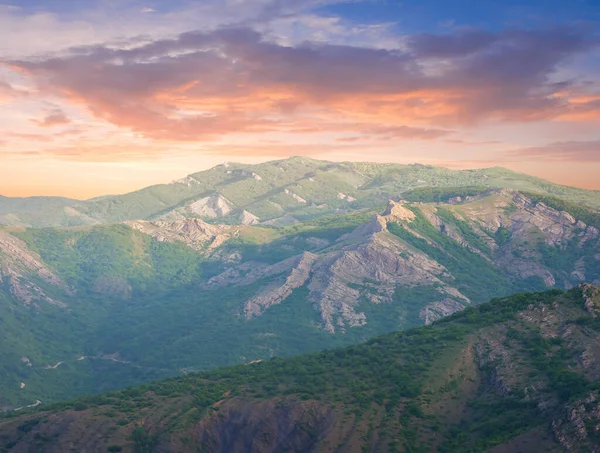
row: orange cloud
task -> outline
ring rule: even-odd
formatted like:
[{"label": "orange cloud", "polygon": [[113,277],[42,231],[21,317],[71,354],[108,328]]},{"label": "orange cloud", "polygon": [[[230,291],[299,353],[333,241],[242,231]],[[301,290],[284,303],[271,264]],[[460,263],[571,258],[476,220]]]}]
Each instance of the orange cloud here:
[{"label": "orange cloud", "polygon": [[[43,93],[63,96],[88,108],[96,117],[155,139],[188,141],[211,140],[227,135],[240,133],[338,131],[340,123],[363,124],[396,131],[388,134],[373,133],[380,136],[429,139],[447,135],[440,127],[456,124],[472,124],[482,120],[531,121],[589,116],[597,111],[596,100],[579,98],[572,101],[559,95],[573,88],[571,82],[549,82],[558,66],[571,56],[590,49],[597,44],[587,32],[571,29],[537,30],[511,30],[500,32],[462,32],[446,35],[416,35],[408,38],[406,50],[388,50],[324,44],[305,44],[294,47],[267,42],[259,33],[246,29],[231,29],[202,33],[185,33],[174,39],[156,41],[133,49],[121,50],[99,46],[75,49],[67,56],[29,61],[11,61],[11,66],[29,75]],[[416,127],[430,131],[418,133],[408,127]]]}]

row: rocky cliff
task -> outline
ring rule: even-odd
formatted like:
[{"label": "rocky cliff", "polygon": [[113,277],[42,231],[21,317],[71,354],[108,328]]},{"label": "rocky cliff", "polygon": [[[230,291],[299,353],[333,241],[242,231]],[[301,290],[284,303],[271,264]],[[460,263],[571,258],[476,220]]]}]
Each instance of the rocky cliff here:
[{"label": "rocky cliff", "polygon": [[58,275],[47,267],[37,254],[28,249],[25,243],[7,232],[0,230],[0,284],[6,285],[15,299],[27,305],[44,302],[60,306],[66,307],[65,303],[49,296],[43,288],[44,284],[58,289],[68,294],[73,292]]},{"label": "rocky cliff", "polygon": [[[328,331],[362,325],[369,321],[360,309],[361,303],[390,304],[398,295],[410,288],[428,287],[432,298],[423,302],[419,315],[425,324],[459,310],[472,303],[471,297],[463,292],[460,273],[464,269],[458,262],[477,259],[504,279],[531,285],[570,287],[585,279],[600,282],[600,235],[597,228],[574,218],[571,214],[535,202],[518,192],[503,190],[453,205],[441,204],[409,204],[390,201],[383,215],[376,215],[367,223],[310,253],[309,259],[304,253],[276,264],[267,265],[255,260],[232,267],[207,282],[204,288],[213,289],[229,285],[246,286],[259,281],[271,280],[246,303],[245,312],[257,316],[270,307],[284,302],[294,289],[304,286],[309,289],[309,300],[320,314],[323,327]],[[450,269],[447,263],[458,263]],[[484,271],[473,266],[473,272]]]}]

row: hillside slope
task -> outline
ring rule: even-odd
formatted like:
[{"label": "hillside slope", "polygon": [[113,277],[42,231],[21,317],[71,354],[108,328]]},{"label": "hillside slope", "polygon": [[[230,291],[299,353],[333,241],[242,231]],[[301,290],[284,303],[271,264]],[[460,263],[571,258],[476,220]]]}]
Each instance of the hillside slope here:
[{"label": "hillside slope", "polygon": [[553,287],[569,288],[583,281],[600,283],[600,236],[598,214],[590,210],[566,212],[516,191],[488,191],[449,203],[389,202],[385,212],[358,211],[283,227],[208,224],[199,219],[137,221],[114,225],[57,229],[25,229],[0,231],[0,315],[3,319],[2,342],[6,360],[0,361],[0,407],[17,407],[137,384],[186,372],[298,354],[357,343],[377,335],[424,324],[498,296]]},{"label": "hillside slope", "polygon": [[364,163],[337,163],[300,157],[292,158],[252,165],[234,163],[220,165],[208,170],[192,174],[180,180],[149,187],[123,195],[104,197],[81,202],[66,202],[64,206],[49,198],[46,204],[38,204],[36,209],[6,211],[0,198],[0,224],[40,227],[104,224],[133,220],[161,220],[172,221],[187,218],[200,218],[215,223],[238,224],[262,224],[283,226],[310,219],[362,209],[381,209],[390,198],[394,199],[403,193],[412,189],[426,187],[453,187],[476,186],[484,188],[508,188],[554,196],[600,210],[600,192],[557,185],[541,179],[500,168],[456,171],[432,166]]},{"label": "hillside slope", "polygon": [[190,375],[135,388],[46,407],[0,420],[0,443],[7,452],[121,451],[126,452],[358,452],[479,452],[600,451],[600,405],[598,401],[600,385],[600,288],[583,284],[565,294],[556,290],[543,293],[517,295],[470,308],[429,326],[376,338],[364,344],[290,359],[274,359],[255,364]]}]

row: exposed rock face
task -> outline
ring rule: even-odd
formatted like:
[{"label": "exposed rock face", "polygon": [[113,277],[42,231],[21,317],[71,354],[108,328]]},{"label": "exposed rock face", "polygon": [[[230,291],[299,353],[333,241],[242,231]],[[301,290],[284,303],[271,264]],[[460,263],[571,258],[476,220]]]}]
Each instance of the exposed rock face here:
[{"label": "exposed rock face", "polygon": [[187,187],[191,187],[199,184],[199,183],[196,179],[189,175],[185,177],[177,180],[172,181],[170,184],[179,184],[187,186]]},{"label": "exposed rock face", "polygon": [[511,378],[512,358],[509,347],[507,347],[505,336],[499,336],[497,332],[484,331],[480,334],[474,347],[475,357],[479,367],[490,367],[491,371],[488,376],[487,385],[489,389],[502,396],[507,396],[512,389]]},{"label": "exposed rock face", "polygon": [[600,245],[600,231],[596,228],[574,218],[571,214],[557,210],[547,206],[543,203],[537,203],[521,193],[509,190],[500,190],[495,198],[476,201],[462,206],[462,211],[467,219],[477,223],[493,233],[501,227],[508,229],[512,235],[513,240],[530,238],[532,232],[539,232],[546,243],[550,245],[563,246],[573,240],[577,240],[580,245],[595,246]]},{"label": "exposed rock face", "polygon": [[244,316],[248,317],[260,315],[263,311],[272,305],[281,303],[285,299],[290,296],[293,290],[305,284],[309,277],[312,265],[315,261],[317,256],[306,251],[294,264],[289,274],[282,285],[273,289],[267,289],[265,293],[256,296],[252,299],[246,302],[244,310]]},{"label": "exposed rock face", "polygon": [[[540,278],[548,287],[564,281],[567,286],[588,275],[587,261],[582,258],[568,272],[560,274],[546,263],[537,249],[537,240],[558,247],[600,247],[600,233],[569,215],[535,202],[517,192],[502,190],[454,206],[434,204],[416,204],[409,206],[401,202],[390,201],[383,215],[377,215],[333,243],[324,242],[318,253],[302,254],[272,265],[257,262],[240,264],[241,256],[229,251],[227,258],[217,252],[211,256],[231,264],[230,268],[204,285],[208,290],[230,285],[243,286],[262,280],[267,281],[258,292],[248,297],[242,311],[245,317],[259,316],[271,306],[284,302],[296,288],[305,287],[309,290],[309,300],[320,314],[323,328],[331,332],[362,325],[368,322],[360,307],[361,303],[391,303],[398,288],[434,287],[432,298],[419,308],[419,317],[427,324],[464,308],[471,301],[453,286],[453,275],[438,260],[389,233],[388,224],[399,224],[411,234],[447,254],[444,246],[414,224],[417,208],[433,227],[459,245],[476,254],[511,279]],[[135,227],[161,240],[180,240],[199,250],[213,250],[232,234],[230,227],[219,227],[199,221],[179,221],[169,223],[129,222]],[[296,219],[289,215],[261,224],[281,226],[297,223]],[[240,223],[255,225],[259,220],[246,210],[240,214]],[[503,242],[497,242],[496,236],[501,228],[510,237]],[[287,194],[293,197],[293,192],[285,188]],[[472,231],[465,233],[464,224]],[[291,249],[291,243],[281,247]]]},{"label": "exposed rock face", "polygon": [[285,189],[284,192],[285,194],[289,195],[295,200],[299,203],[304,204],[308,203],[307,202],[307,200],[306,200],[295,193],[289,190],[290,189]]},{"label": "exposed rock face", "polygon": [[[200,217],[207,218],[217,218],[224,217],[232,213],[235,208],[232,203],[220,194],[215,194],[210,196],[204,197],[180,207],[175,208],[160,215],[154,219],[165,222],[170,222],[192,218]],[[131,220],[126,222],[135,222],[138,220]]]},{"label": "exposed rock face", "polygon": [[389,200],[384,216],[387,220],[397,222],[409,222],[416,217],[415,213],[409,209],[406,208],[400,203]]},{"label": "exposed rock face", "polygon": [[219,246],[233,234],[232,227],[217,225],[211,225],[199,219],[184,219],[170,222],[164,221],[157,221],[153,222],[145,221],[129,221],[124,223],[134,229],[151,236],[161,242],[172,242],[181,241],[196,250],[200,250],[211,249]]},{"label": "exposed rock face", "polygon": [[226,216],[228,214],[234,209],[231,203],[221,195],[214,195],[200,199],[188,205],[187,208],[191,212],[200,216],[214,218]]},{"label": "exposed rock face", "polygon": [[[587,440],[589,436],[588,432],[597,437],[600,433],[600,404],[598,400],[598,392],[593,392],[584,398],[567,405],[563,410],[560,418],[554,420],[551,425],[556,441],[566,450],[571,450]],[[588,444],[586,451],[593,453],[600,452],[600,447]]]},{"label": "exposed rock face", "polygon": [[[320,312],[324,328],[331,332],[339,328],[358,326],[367,322],[365,315],[357,311],[361,297],[373,303],[391,303],[395,292],[399,286],[428,285],[438,284],[442,292],[446,285],[438,278],[446,272],[443,267],[420,252],[412,250],[387,232],[375,233],[363,244],[343,246],[341,250],[328,253],[313,265],[313,275],[308,286],[311,293],[311,298]],[[461,295],[459,301],[468,305],[468,299]]]},{"label": "exposed rock face", "polygon": [[584,298],[585,308],[592,317],[596,318],[600,309],[600,292],[598,289],[598,287],[587,284],[582,284],[581,286],[583,298]]},{"label": "exposed rock face", "polygon": [[306,253],[270,266],[261,266],[257,263],[244,263],[213,278],[206,285],[207,289],[232,285],[245,286],[261,279],[277,278],[245,303],[244,313],[246,317],[257,316],[270,306],[281,303],[297,288],[305,285],[309,291],[309,299],[320,314],[324,329],[331,332],[365,324],[367,320],[365,314],[359,311],[360,300],[364,298],[371,303],[391,303],[398,286],[439,285],[440,300],[430,302],[439,304],[432,306],[426,315],[431,322],[438,313],[448,314],[463,308],[470,300],[440,280],[441,276],[448,276],[444,267],[401,241],[386,230],[387,220],[396,221],[399,217],[410,218],[404,207],[396,206],[392,214],[385,216],[374,216],[371,221],[359,227],[353,232],[341,237],[336,245],[318,255]]},{"label": "exposed rock face", "polygon": [[356,201],[356,198],[353,197],[340,192],[340,193],[337,194],[338,199],[343,200],[350,202]]},{"label": "exposed rock face", "polygon": [[[441,232],[465,247],[483,257],[504,271],[523,279],[534,277],[540,278],[548,287],[560,284],[569,287],[587,277],[586,263],[583,259],[579,260],[570,271],[559,275],[553,270],[548,268],[536,247],[536,243],[541,241],[551,247],[566,248],[600,248],[600,232],[595,228],[575,219],[568,213],[559,211],[549,207],[542,203],[536,203],[521,193],[510,190],[500,190],[461,205],[452,211],[460,220],[466,221],[479,238],[492,253],[488,256],[476,247],[457,230],[439,217],[436,205],[424,205],[420,207],[426,218]],[[502,228],[511,238],[503,244],[498,244],[493,238]]]},{"label": "exposed rock face", "polygon": [[256,216],[253,214],[245,210],[243,210],[239,217],[239,223],[243,225],[256,225],[260,223],[260,219]]},{"label": "exposed rock face", "polygon": [[29,250],[24,242],[7,232],[0,230],[0,283],[7,284],[13,296],[18,300],[28,305],[40,301],[65,307],[65,303],[48,296],[42,288],[31,280],[30,276],[34,275],[42,279],[45,283],[58,288],[68,294],[73,293],[65,282],[46,266],[38,255]]},{"label": "exposed rock face", "polygon": [[263,180],[261,176],[254,172],[242,169],[238,169],[236,170],[228,170],[227,169],[226,174],[231,175],[238,178],[252,178],[258,181],[259,181]]},{"label": "exposed rock face", "polygon": [[437,320],[450,315],[465,308],[464,303],[457,302],[455,299],[445,298],[443,300],[426,305],[419,313],[419,317],[423,320],[425,325],[428,325]]}]

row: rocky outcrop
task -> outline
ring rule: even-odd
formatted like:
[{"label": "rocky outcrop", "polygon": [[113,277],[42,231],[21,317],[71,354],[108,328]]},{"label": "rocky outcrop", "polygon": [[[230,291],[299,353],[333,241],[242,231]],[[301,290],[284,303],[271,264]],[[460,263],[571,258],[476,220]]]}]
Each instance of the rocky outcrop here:
[{"label": "rocky outcrop", "polygon": [[38,255],[30,250],[24,242],[7,232],[0,230],[0,282],[8,286],[11,293],[16,299],[27,305],[38,302],[45,302],[66,308],[66,303],[49,296],[43,288],[31,278],[32,274],[43,282],[62,291],[67,294],[72,294],[72,289],[57,275],[44,264]]},{"label": "rocky outcrop", "polygon": [[[552,421],[551,427],[557,442],[567,451],[578,449],[577,451],[584,451],[592,453],[596,453],[600,452],[600,446],[586,443],[590,436],[597,438],[600,436],[600,404],[598,400],[598,392],[592,392],[584,398],[569,404],[561,411],[561,416]],[[580,449],[585,444],[585,450]]]},{"label": "rocky outcrop", "polygon": [[510,231],[513,240],[526,240],[531,237],[532,233],[541,233],[541,237],[548,245],[563,246],[575,240],[579,245],[596,246],[600,245],[600,231],[596,228],[576,219],[569,213],[552,208],[541,202],[535,202],[520,192],[504,189],[497,192],[486,198],[466,204],[461,206],[461,210],[471,222],[481,225],[488,231],[495,233],[501,226]]},{"label": "rocky outcrop", "polygon": [[244,314],[246,318],[259,315],[271,306],[280,303],[292,294],[293,290],[302,286],[306,283],[309,278],[311,269],[313,264],[318,257],[312,253],[305,252],[294,265],[282,285],[272,289],[266,289],[264,293],[258,295],[246,302],[244,309]]},{"label": "rocky outcrop", "polygon": [[295,193],[288,189],[284,189],[284,193],[290,196],[299,203],[304,204],[308,203],[307,202],[307,200],[306,200]]},{"label": "rocky outcrop", "polygon": [[337,194],[337,198],[344,201],[351,202],[356,201],[356,198],[353,197],[349,195],[340,192]]},{"label": "rocky outcrop", "polygon": [[438,302],[434,302],[427,305],[419,311],[419,316],[423,321],[426,326],[437,320],[462,310],[465,308],[465,303],[449,298],[445,298]]},{"label": "rocky outcrop", "polygon": [[[333,332],[368,323],[360,303],[391,304],[397,290],[408,287],[435,286],[432,298],[419,307],[413,307],[426,325],[463,308],[471,302],[453,284],[453,276],[438,260],[390,233],[387,227],[392,223],[401,225],[406,231],[442,253],[452,253],[440,240],[418,224],[414,224],[417,210],[438,231],[469,251],[477,254],[509,279],[540,278],[548,287],[560,283],[570,284],[589,274],[586,268],[589,258],[578,260],[572,269],[562,273],[550,267],[540,256],[536,241],[544,241],[547,245],[581,244],[585,237],[587,247],[595,247],[596,231],[570,216],[532,201],[518,192],[502,190],[453,206],[434,204],[412,204],[390,201],[382,215],[375,215],[368,221],[333,242],[327,242],[316,249],[306,247],[317,254],[300,254],[282,262],[268,265],[258,262],[244,263],[242,254],[231,250],[221,253],[216,248],[233,234],[232,227],[214,226],[195,220],[180,220],[168,223],[133,222],[129,224],[161,240],[180,240],[199,250],[210,250],[212,257],[228,263],[229,268],[204,285],[207,289],[215,289],[226,285],[245,286],[264,279],[261,289],[250,295],[241,311],[246,318],[259,316],[270,307],[286,300],[295,288],[308,288],[308,301],[320,314],[324,329]],[[297,219],[289,216],[261,223],[270,226],[283,226],[295,223]],[[244,224],[255,224],[260,220],[250,213],[242,210],[239,221]],[[496,237],[501,227],[507,238],[499,242]],[[280,245],[283,249],[294,250],[294,243]],[[294,193],[285,189],[291,197]],[[457,259],[466,259],[459,254]]]},{"label": "rocky outcrop", "polygon": [[234,208],[230,202],[226,198],[219,194],[218,194],[202,198],[186,206],[186,210],[196,215],[203,217],[216,218],[225,216],[231,212]]},{"label": "rocky outcrop", "polygon": [[171,181],[169,184],[173,185],[177,184],[182,185],[184,185],[188,187],[192,187],[197,185],[200,183],[196,179],[189,175],[185,177],[180,179]]},{"label": "rocky outcrop", "polygon": [[[571,214],[551,208],[542,203],[536,202],[519,192],[506,190],[492,191],[449,210],[447,205],[428,204],[418,206],[425,217],[436,229],[472,252],[476,253],[504,272],[522,279],[539,278],[548,286],[562,285],[569,287],[588,278],[587,262],[583,257],[573,264],[572,268],[565,270],[552,269],[540,254],[539,243],[544,243],[551,248],[564,249],[569,248],[572,253],[573,248],[588,249],[600,248],[600,232],[594,227],[574,218]],[[468,226],[477,237],[477,242],[465,235],[461,229],[441,218],[438,212],[440,208],[450,212],[460,222],[466,222]],[[505,240],[498,242],[495,236],[501,232]]]},{"label": "rocky outcrop", "polygon": [[179,241],[184,243],[195,250],[203,251],[213,249],[224,243],[231,235],[235,234],[234,228],[228,226],[208,224],[200,219],[184,219],[169,222],[167,221],[128,221],[124,223],[134,229],[150,236],[161,242],[175,242]]},{"label": "rocky outcrop", "polygon": [[243,225],[256,225],[260,223],[260,219],[256,216],[250,212],[243,210],[240,215],[238,219],[239,223]]},{"label": "rocky outcrop", "polygon": [[[446,272],[443,267],[420,252],[412,250],[387,232],[382,231],[374,234],[363,243],[347,245],[338,251],[327,253],[314,265],[312,278],[308,287],[311,293],[311,298],[320,312],[325,330],[333,332],[338,328],[353,327],[367,322],[365,315],[357,311],[362,298],[372,303],[391,303],[397,288],[404,286],[439,284],[441,288],[447,286],[438,278]],[[468,299],[463,296],[463,302],[468,304]]]},{"label": "rocky outcrop", "polygon": [[597,317],[600,309],[600,291],[597,286],[586,284],[581,284],[580,286],[584,300],[585,308],[590,315],[595,318]]},{"label": "rocky outcrop", "polygon": [[398,222],[409,222],[415,219],[416,216],[414,212],[407,208],[401,203],[390,200],[388,204],[384,213],[384,217],[389,221]]},{"label": "rocky outcrop", "polygon": [[431,301],[433,305],[423,315],[430,321],[441,313],[455,311],[470,303],[468,299],[458,291],[444,283],[439,277],[449,278],[445,268],[419,251],[405,244],[386,230],[387,220],[410,219],[410,215],[400,206],[395,206],[387,216],[374,216],[372,220],[341,237],[336,244],[317,254],[305,253],[273,265],[266,266],[259,263],[244,263],[232,268],[213,278],[207,283],[206,288],[211,289],[233,285],[245,286],[260,280],[271,280],[261,290],[246,302],[243,313],[247,317],[258,316],[271,306],[282,303],[297,288],[304,286],[309,290],[308,299],[321,316],[323,329],[330,332],[363,325],[368,321],[360,309],[361,300],[379,304],[392,302],[397,289],[404,286],[435,285],[439,287],[440,299]]},{"label": "rocky outcrop", "polygon": [[228,170],[227,169],[226,174],[231,175],[238,178],[252,178],[258,181],[262,181],[262,177],[256,173],[254,172],[242,169],[238,169],[236,170]]},{"label": "rocky outcrop", "polygon": [[[174,222],[174,221],[200,217],[213,219],[231,215],[235,208],[232,203],[220,194],[213,195],[204,197],[175,208],[156,216],[150,217],[152,219],[165,222]],[[130,222],[135,222],[138,220],[131,220]]]}]

